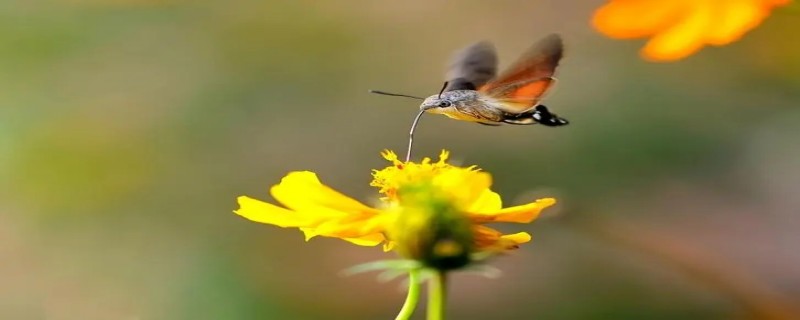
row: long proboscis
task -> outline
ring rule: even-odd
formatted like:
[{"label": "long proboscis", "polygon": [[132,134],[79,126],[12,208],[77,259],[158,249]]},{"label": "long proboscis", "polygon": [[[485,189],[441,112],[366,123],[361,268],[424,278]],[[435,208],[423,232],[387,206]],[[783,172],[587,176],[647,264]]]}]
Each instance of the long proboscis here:
[{"label": "long proboscis", "polygon": [[394,93],[376,90],[369,90],[370,93],[391,96],[404,97],[411,98],[419,100],[425,100],[425,98],[410,95]]},{"label": "long proboscis", "polygon": [[[422,108],[419,112],[414,119],[411,126],[409,133],[409,139],[407,153],[406,152],[405,162],[411,161],[410,160],[413,144],[413,138],[414,132],[419,121],[420,121],[421,117],[428,108]],[[394,93],[376,90],[369,90],[370,93],[380,94],[382,95],[402,97],[411,98],[419,100],[425,100],[425,98],[410,95]],[[445,87],[447,84],[445,82]]]},{"label": "long proboscis", "polygon": [[411,157],[413,142],[413,137],[416,127],[420,120],[422,115],[424,114],[426,110],[431,109],[429,108],[421,108],[419,112],[414,119],[411,126],[409,133],[409,138],[408,147],[405,160],[407,162],[409,162]]}]

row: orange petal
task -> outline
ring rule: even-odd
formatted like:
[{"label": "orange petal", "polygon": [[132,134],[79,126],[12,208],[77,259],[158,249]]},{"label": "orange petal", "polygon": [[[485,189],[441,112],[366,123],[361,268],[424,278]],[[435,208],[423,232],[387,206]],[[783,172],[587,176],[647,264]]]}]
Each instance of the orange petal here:
[{"label": "orange petal", "polygon": [[769,13],[769,9],[762,6],[764,5],[756,1],[729,1],[724,5],[720,6],[714,12],[714,24],[707,30],[706,40],[709,44],[718,45],[724,45],[737,40],[745,33],[760,24]]},{"label": "orange petal", "polygon": [[244,196],[237,197],[240,208],[234,212],[239,215],[253,221],[263,223],[275,225],[281,227],[296,227],[304,225],[307,221],[304,217],[290,210],[268,203]]},{"label": "orange petal", "polygon": [[478,223],[491,222],[505,222],[528,223],[534,220],[544,208],[551,206],[556,203],[556,200],[552,198],[543,198],[529,204],[505,208],[494,212],[475,213],[471,212],[470,217],[473,221]]},{"label": "orange petal", "polygon": [[714,21],[711,20],[714,8],[709,2],[701,1],[694,2],[694,7],[684,19],[677,24],[655,35],[646,45],[642,50],[642,55],[647,59],[655,61],[669,61],[681,59],[697,51],[704,45],[705,39],[705,33]]},{"label": "orange petal", "polygon": [[473,236],[476,247],[480,250],[491,247],[499,240],[502,235],[501,231],[482,225],[474,225],[472,231],[473,229]]},{"label": "orange petal", "polygon": [[592,21],[593,26],[599,31],[609,37],[616,38],[637,38],[655,34],[666,28],[676,24],[682,13],[686,11],[687,2],[678,0],[671,1],[657,0],[613,0],[595,11]]},{"label": "orange petal", "polygon": [[531,240],[531,236],[527,233],[523,232],[507,235],[503,235],[500,231],[481,225],[477,225],[473,227],[473,234],[476,247],[481,251],[498,251],[500,252],[515,249],[521,244],[529,242]]}]

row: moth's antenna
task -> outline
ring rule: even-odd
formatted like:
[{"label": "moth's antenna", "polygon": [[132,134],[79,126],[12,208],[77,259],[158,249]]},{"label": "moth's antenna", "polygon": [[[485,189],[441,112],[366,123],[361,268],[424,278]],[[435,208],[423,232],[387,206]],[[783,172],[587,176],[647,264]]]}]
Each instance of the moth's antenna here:
[{"label": "moth's antenna", "polygon": [[416,116],[411,126],[411,128],[409,134],[409,140],[407,152],[405,160],[405,162],[409,162],[410,160],[412,150],[413,140],[413,135],[417,125],[421,117],[427,109],[430,109],[430,107],[426,108],[422,108]]},{"label": "moth's antenna", "polygon": [[448,81],[445,81],[438,95],[438,99],[441,99],[441,96],[444,91],[447,87],[449,83]]},{"label": "moth's antenna", "polygon": [[394,96],[411,98],[420,100],[424,100],[424,98],[415,96],[402,94],[392,93],[376,90],[369,90],[370,93],[372,93],[390,96]]}]

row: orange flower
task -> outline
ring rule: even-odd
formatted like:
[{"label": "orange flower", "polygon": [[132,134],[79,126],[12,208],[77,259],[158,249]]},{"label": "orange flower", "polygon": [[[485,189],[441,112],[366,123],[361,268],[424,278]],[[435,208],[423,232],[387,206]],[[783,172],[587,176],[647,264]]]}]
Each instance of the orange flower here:
[{"label": "orange flower", "polygon": [[640,52],[645,59],[656,61],[668,61],[681,59],[697,51],[705,45],[726,45],[741,38],[743,34],[759,25],[775,7],[787,4],[792,0],[612,0],[595,12],[592,23],[597,30],[612,38],[625,39],[645,37],[652,37]]}]

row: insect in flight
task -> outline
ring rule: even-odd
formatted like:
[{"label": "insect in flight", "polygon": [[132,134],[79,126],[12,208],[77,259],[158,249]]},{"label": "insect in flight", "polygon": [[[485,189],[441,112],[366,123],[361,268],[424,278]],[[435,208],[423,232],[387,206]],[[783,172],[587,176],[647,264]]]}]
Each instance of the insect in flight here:
[{"label": "insect in flight", "polygon": [[551,34],[530,47],[520,58],[503,72],[497,75],[498,58],[494,47],[490,42],[479,42],[469,46],[456,53],[448,69],[446,76],[447,80],[438,94],[426,98],[371,90],[372,93],[413,98],[423,100],[420,109],[411,126],[406,162],[410,157],[414,130],[420,118],[425,112],[443,115],[455,119],[493,126],[504,124],[526,125],[537,124],[553,127],[567,125],[568,121],[550,112],[546,106],[539,104],[540,100],[556,80],[553,76],[563,53],[562,39],[557,34]]}]

